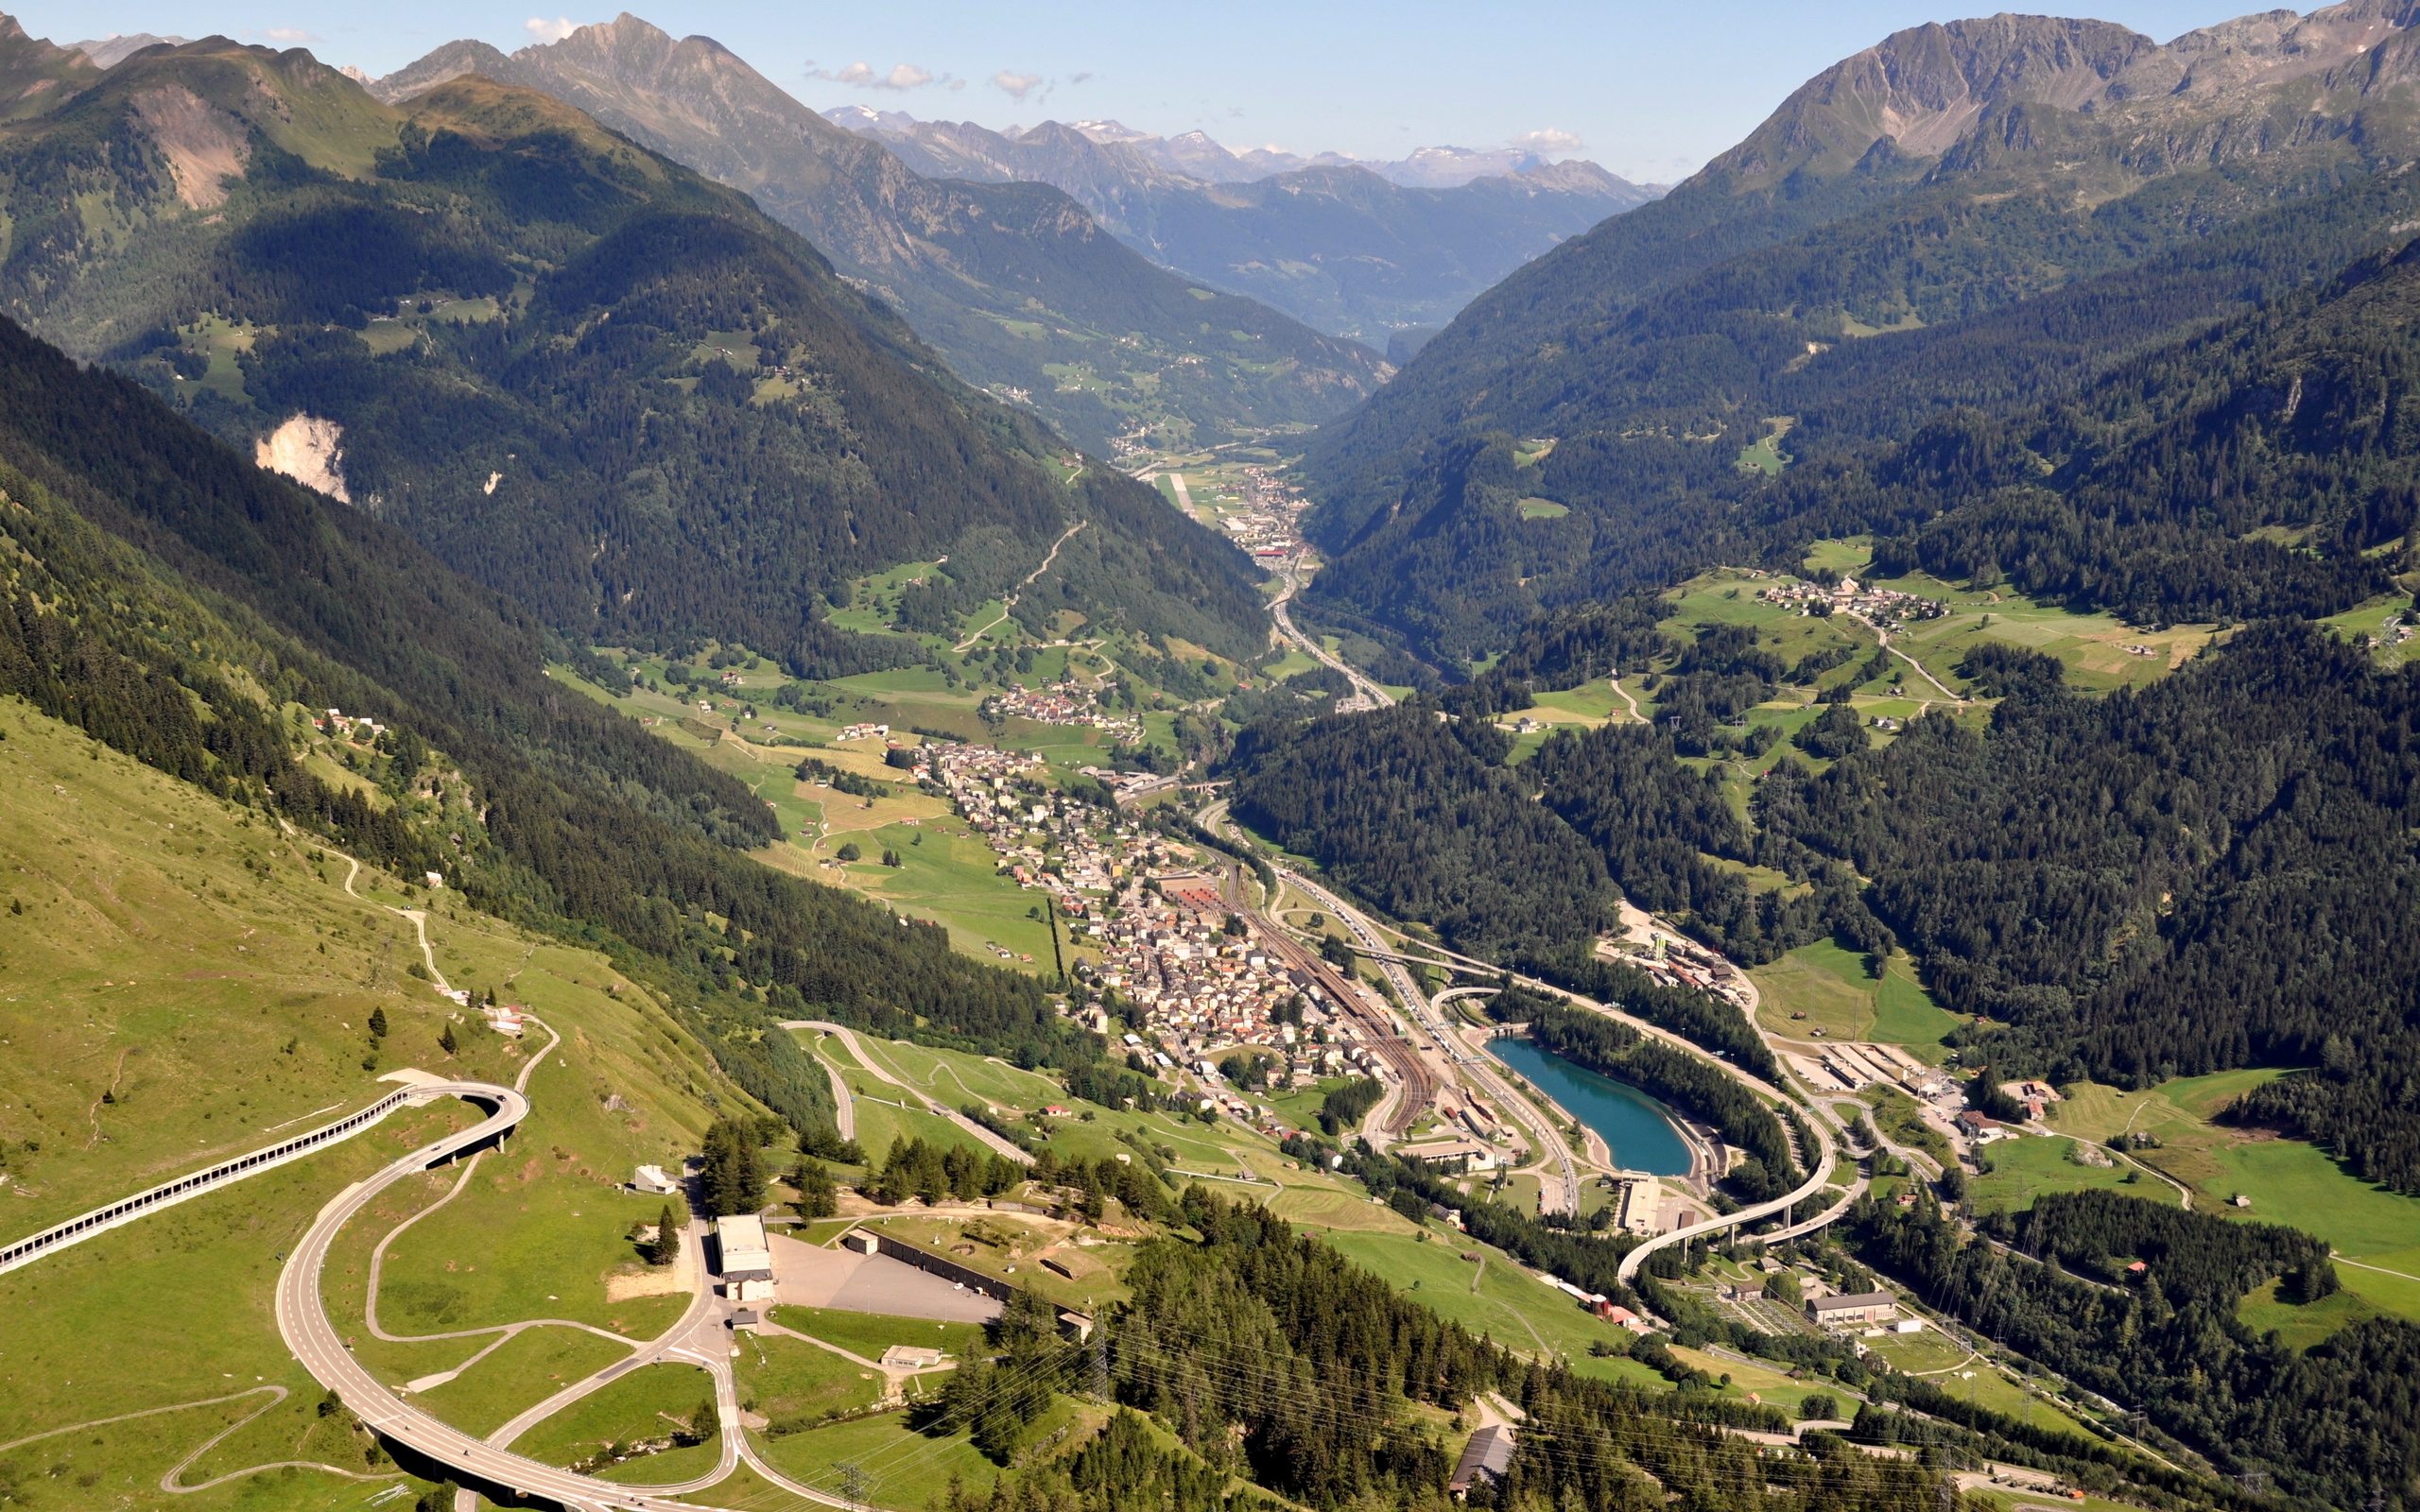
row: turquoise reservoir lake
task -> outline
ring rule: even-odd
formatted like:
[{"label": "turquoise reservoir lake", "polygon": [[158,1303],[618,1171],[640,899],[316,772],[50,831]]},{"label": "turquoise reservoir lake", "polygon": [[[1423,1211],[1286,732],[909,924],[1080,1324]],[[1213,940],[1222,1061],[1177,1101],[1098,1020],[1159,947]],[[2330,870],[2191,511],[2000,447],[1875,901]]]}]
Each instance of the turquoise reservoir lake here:
[{"label": "turquoise reservoir lake", "polygon": [[1490,1041],[1489,1051],[1606,1141],[1617,1167],[1658,1175],[1685,1176],[1691,1169],[1691,1156],[1663,1104],[1631,1086],[1580,1067],[1536,1046],[1526,1039],[1506,1037]]}]

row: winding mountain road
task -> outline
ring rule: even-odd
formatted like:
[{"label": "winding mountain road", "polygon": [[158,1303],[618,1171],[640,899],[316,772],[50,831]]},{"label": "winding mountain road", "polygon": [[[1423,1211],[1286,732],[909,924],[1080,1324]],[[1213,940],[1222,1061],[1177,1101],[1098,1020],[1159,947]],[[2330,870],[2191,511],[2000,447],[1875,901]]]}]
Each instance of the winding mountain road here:
[{"label": "winding mountain road", "polygon": [[[887,1084],[895,1086],[923,1104],[925,1110],[948,1120],[1001,1156],[1021,1164],[1033,1164],[1034,1157],[1003,1137],[924,1091],[883,1070],[848,1027],[821,1021],[783,1021],[778,1026],[786,1030],[810,1029],[838,1037],[867,1073]],[[854,1116],[844,1080],[826,1063],[849,1124],[842,1130],[844,1137],[854,1137]]]}]

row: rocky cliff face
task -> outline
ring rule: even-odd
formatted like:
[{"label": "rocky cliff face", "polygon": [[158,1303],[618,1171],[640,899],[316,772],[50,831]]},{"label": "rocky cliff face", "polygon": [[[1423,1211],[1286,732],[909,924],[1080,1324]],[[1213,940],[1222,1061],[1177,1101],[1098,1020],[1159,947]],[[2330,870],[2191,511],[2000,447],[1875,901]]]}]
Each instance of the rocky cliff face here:
[{"label": "rocky cliff face", "polygon": [[[1894,34],[1809,78],[1744,141],[1709,163],[1702,176],[1739,190],[1766,188],[1796,171],[1830,178],[1855,170],[1882,142],[1898,158],[1941,158],[1983,127],[1987,113],[2035,105],[2094,115],[2126,153],[2155,171],[2256,153],[2328,130],[2338,114],[2320,97],[2341,92],[2364,99],[2412,76],[2415,43],[2405,34],[2420,12],[2415,0],[2351,0],[2304,16],[2283,9],[2253,14],[2185,34],[2166,44],[2107,22],[2009,14],[1917,26]],[[2281,129],[2264,129],[2279,105],[2288,112]]]}]

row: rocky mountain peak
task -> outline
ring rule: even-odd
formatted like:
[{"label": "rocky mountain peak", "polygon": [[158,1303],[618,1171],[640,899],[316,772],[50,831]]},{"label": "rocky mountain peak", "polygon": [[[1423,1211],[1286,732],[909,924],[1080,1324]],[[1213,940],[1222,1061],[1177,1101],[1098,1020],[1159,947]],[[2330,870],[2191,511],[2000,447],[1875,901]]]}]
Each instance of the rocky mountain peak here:
[{"label": "rocky mountain peak", "polygon": [[2315,75],[2324,90],[2344,88],[2365,94],[2407,76],[2401,36],[2420,16],[2420,0],[2349,0],[2305,15],[2286,9],[2254,13],[2184,34],[2164,44],[2120,26],[2091,20],[2011,14],[1925,25],[1903,30],[1820,73],[1794,93],[1747,139],[1708,164],[1702,177],[1737,189],[1766,186],[1801,170],[1827,178],[1852,171],[1887,140],[1890,158],[1908,162],[1938,158],[1970,137],[1988,112],[2029,105],[2100,114],[2120,112],[2148,130],[2175,137],[2182,122],[2228,111],[2256,92]]}]

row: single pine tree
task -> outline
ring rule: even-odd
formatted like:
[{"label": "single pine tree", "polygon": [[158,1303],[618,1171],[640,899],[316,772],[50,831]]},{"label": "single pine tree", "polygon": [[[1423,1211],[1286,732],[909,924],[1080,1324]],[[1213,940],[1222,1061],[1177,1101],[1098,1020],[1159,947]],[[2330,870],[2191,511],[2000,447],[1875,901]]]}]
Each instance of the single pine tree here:
[{"label": "single pine tree", "polygon": [[389,1024],[382,1006],[375,1006],[368,1021],[369,1031],[373,1038],[382,1039],[386,1037],[389,1031]]}]

